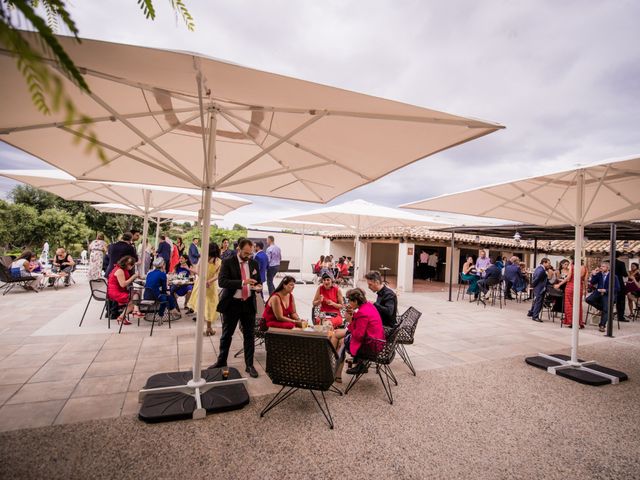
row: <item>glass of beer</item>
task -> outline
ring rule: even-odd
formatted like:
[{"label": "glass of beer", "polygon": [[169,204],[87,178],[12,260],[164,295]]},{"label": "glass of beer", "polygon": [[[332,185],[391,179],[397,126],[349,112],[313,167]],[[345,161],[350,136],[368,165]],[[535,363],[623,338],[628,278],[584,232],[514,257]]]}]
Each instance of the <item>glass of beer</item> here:
[{"label": "glass of beer", "polygon": [[223,380],[227,380],[229,376],[229,368],[226,366],[222,368],[222,378]]},{"label": "glass of beer", "polygon": [[304,329],[308,328],[308,321],[306,320],[302,320],[301,323],[301,328]]}]

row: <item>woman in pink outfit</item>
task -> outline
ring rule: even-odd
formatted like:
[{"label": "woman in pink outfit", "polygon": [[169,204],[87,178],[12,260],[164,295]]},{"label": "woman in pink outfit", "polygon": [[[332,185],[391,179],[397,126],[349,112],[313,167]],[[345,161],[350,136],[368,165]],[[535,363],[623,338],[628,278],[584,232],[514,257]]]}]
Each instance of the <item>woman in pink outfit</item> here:
[{"label": "woman in pink outfit", "polygon": [[[342,361],[344,361],[344,355],[347,351],[357,362],[357,354],[368,339],[385,341],[385,334],[381,318],[377,310],[374,305],[367,301],[366,296],[363,290],[359,288],[355,288],[348,291],[345,296],[347,300],[347,311],[345,319],[348,324],[347,329],[340,329],[335,331],[332,340],[336,347],[343,343],[344,347],[341,356]],[[359,362],[346,372],[350,374],[364,373],[366,370],[366,366],[363,362]],[[342,362],[336,375],[336,381],[341,383]],[[378,342],[376,343],[381,346],[383,344]]]}]

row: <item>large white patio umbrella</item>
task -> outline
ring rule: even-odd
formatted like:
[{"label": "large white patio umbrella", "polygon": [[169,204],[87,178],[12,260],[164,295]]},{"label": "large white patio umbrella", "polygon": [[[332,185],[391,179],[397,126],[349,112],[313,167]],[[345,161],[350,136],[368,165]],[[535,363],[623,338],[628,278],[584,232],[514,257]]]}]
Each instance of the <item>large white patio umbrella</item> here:
[{"label": "large white patio umbrella", "polygon": [[339,230],[346,228],[342,225],[317,222],[310,222],[280,219],[275,219],[273,220],[267,221],[254,224],[254,226],[292,230],[301,234],[300,272],[300,278],[304,283],[304,278],[303,278],[305,262],[304,263],[305,240],[305,233],[316,233]]},{"label": "large white patio umbrella", "polygon": [[[79,44],[73,38],[58,36],[59,42],[83,73],[92,92],[82,93],[73,83],[65,81],[64,86],[80,112],[92,119],[91,127],[108,157],[107,163],[72,140],[88,136],[78,129],[84,122],[66,122],[63,112],[44,117],[33,105],[29,91],[10,53],[0,49],[0,102],[3,112],[0,122],[0,140],[28,152],[82,180],[123,181],[196,188],[204,191],[201,292],[204,288],[210,225],[211,195],[214,190],[317,202],[325,202],[422,158],[501,129],[499,124],[461,117],[248,68],[195,54],[139,47],[84,39]],[[205,295],[200,295],[192,381],[174,390],[193,394],[198,404],[193,417],[205,416],[199,392],[219,383],[206,384],[201,375],[202,335]],[[35,49],[41,44],[35,34],[23,33]],[[57,68],[48,51],[40,53],[52,69]]]},{"label": "large white patio umbrella", "polygon": [[[191,211],[196,220],[202,203],[202,194],[200,190],[182,188],[153,186],[149,185],[115,182],[102,182],[77,180],[72,176],[61,170],[46,169],[48,170],[0,170],[0,175],[35,187],[62,197],[66,200],[92,202],[110,202],[126,206],[130,211],[117,213],[127,213],[143,217],[143,245],[145,245],[148,237],[148,223],[150,218],[163,217],[158,213],[173,210],[179,211],[183,216],[191,217],[186,212]],[[217,215],[223,215],[243,206],[251,204],[248,200],[226,193],[216,193],[212,195],[214,203],[212,207],[212,212]]]},{"label": "large white patio umbrella", "polygon": [[294,221],[316,222],[342,225],[342,229],[353,233],[355,245],[354,283],[361,279],[360,251],[360,235],[367,230],[405,226],[421,226],[439,228],[443,228],[451,225],[423,215],[418,215],[392,208],[371,203],[360,199],[331,206],[317,209],[303,213],[286,217],[281,220]]},{"label": "large white patio umbrella", "polygon": [[[640,155],[614,160],[608,160],[554,173],[517,180],[405,204],[401,207],[423,210],[439,210],[447,212],[473,215],[483,217],[487,216],[537,225],[573,225],[575,229],[574,263],[578,269],[581,263],[584,226],[596,222],[611,222],[640,218]],[[581,296],[579,289],[575,287],[573,301],[572,340],[571,361],[564,362],[554,357],[549,358],[562,363],[565,368],[579,368],[583,365],[578,360],[579,321]],[[611,377],[612,382],[617,384],[617,378]],[[590,371],[602,376],[606,374]]]}]

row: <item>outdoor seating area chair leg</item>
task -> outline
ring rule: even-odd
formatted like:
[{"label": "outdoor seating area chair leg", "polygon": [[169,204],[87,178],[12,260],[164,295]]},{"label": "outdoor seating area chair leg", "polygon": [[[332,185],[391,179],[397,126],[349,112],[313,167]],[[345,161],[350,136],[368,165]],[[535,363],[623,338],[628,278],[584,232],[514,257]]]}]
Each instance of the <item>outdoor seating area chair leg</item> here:
[{"label": "outdoor seating area chair leg", "polygon": [[416,372],[409,355],[404,345],[402,344],[398,344],[397,349],[397,351],[400,356],[404,362],[409,368],[413,375],[416,376]]},{"label": "outdoor seating area chair leg", "polygon": [[382,384],[390,404],[393,404],[393,397],[391,388],[391,381],[393,380],[397,386],[397,382],[389,366],[387,365],[381,365],[377,372]]},{"label": "outdoor seating area chair leg", "polygon": [[[260,417],[264,417],[267,412],[274,408],[288,398],[299,389],[293,387],[289,387],[283,386],[269,402],[260,413]],[[288,390],[284,390],[288,388]]]},{"label": "outdoor seating area chair leg", "polygon": [[341,396],[343,396],[343,392],[338,388],[334,385],[333,385],[328,389],[331,391]]},{"label": "outdoor seating area chair leg", "polygon": [[[89,300],[86,306],[80,322],[79,325],[79,327],[81,327],[87,311],[92,298],[90,295]],[[99,318],[102,318],[102,314],[101,317]]]},{"label": "outdoor seating area chair leg", "polygon": [[332,429],[334,428],[334,423],[323,391],[320,392],[324,405],[324,409],[316,396],[314,391],[310,390],[310,392],[319,408],[324,416],[329,425],[329,428]]},{"label": "outdoor seating area chair leg", "polygon": [[[345,396],[347,394],[365,373],[358,373],[351,378],[344,392]],[[367,368],[364,370],[367,370],[370,365],[370,361],[366,361],[365,364]]]}]

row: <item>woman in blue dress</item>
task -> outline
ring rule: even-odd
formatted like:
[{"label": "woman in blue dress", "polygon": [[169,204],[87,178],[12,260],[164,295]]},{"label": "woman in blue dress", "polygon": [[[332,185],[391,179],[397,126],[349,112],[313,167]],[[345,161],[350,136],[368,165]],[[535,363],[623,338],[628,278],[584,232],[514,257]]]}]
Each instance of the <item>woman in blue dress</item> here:
[{"label": "woman in blue dress", "polygon": [[461,279],[469,282],[469,287],[467,293],[475,295],[469,300],[472,301],[477,300],[479,294],[479,290],[477,284],[479,278],[476,273],[475,264],[474,260],[472,256],[468,256],[466,261],[463,266],[462,270]]}]

